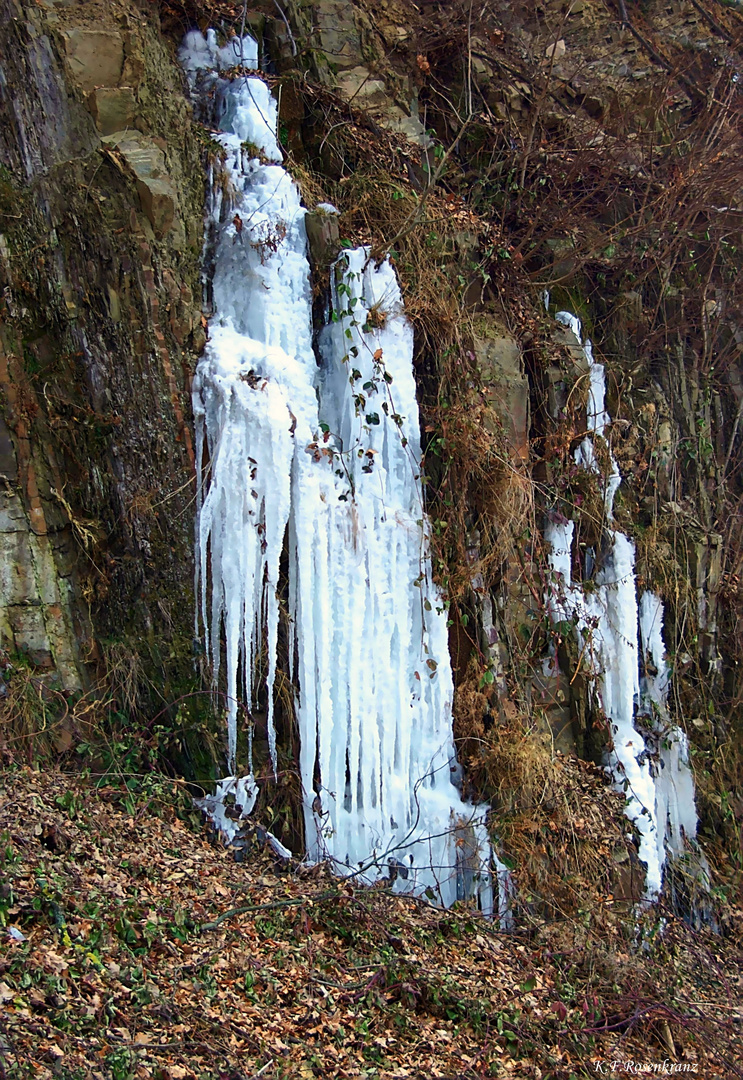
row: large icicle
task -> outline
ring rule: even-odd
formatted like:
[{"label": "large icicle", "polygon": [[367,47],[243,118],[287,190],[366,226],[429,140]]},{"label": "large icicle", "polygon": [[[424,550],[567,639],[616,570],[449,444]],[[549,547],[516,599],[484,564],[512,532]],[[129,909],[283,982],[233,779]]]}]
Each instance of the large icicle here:
[{"label": "large icicle", "polygon": [[544,536],[551,548],[550,565],[555,577],[554,590],[548,601],[553,619],[561,621],[575,620],[580,646],[596,673],[604,710],[612,726],[613,750],[610,765],[617,788],[626,794],[626,814],[637,826],[640,836],[640,858],[647,863],[647,890],[654,895],[660,890],[661,873],[655,813],[655,791],[643,739],[634,724],[635,704],[639,690],[637,643],[637,607],[634,570],[634,547],[624,534],[610,530],[607,539],[607,548],[590,594],[571,582],[571,549],[575,523],[559,524],[548,522]]},{"label": "large icicle", "polygon": [[[322,364],[318,368],[311,342],[311,293],[304,218],[297,189],[282,168],[264,161],[281,157],[274,137],[276,108],[262,79],[218,76],[217,71],[257,60],[249,38],[220,49],[212,32],[188,34],[181,55],[193,93],[211,102],[226,160],[212,180],[207,217],[207,244],[214,266],[211,284],[213,311],[208,345],[193,384],[199,469],[197,559],[201,617],[217,678],[224,641],[228,701],[229,769],[236,770],[238,697],[250,704],[257,690],[255,675],[265,646],[269,738],[275,768],[272,704],[278,625],[277,583],[286,533],[289,547],[290,663],[299,685],[300,760],[308,855],[332,858],[340,871],[370,881],[387,874],[398,891],[424,892],[445,905],[474,896],[485,913],[493,910],[492,861],[483,808],[464,803],[452,777],[457,776],[451,717],[452,684],[444,604],[431,579],[426,523],[418,474],[420,443],[412,361],[413,341],[394,271],[387,261],[375,268],[364,249],[347,252],[334,268],[333,318],[321,335]],[[240,800],[242,818],[256,801],[251,762],[248,778],[227,777],[204,805],[216,820],[227,822],[220,799]]]},{"label": "large icicle", "polygon": [[[622,532],[607,527],[604,536],[604,547],[590,592],[571,582],[571,570],[574,523],[556,520],[557,514],[547,523],[545,538],[551,547],[550,564],[555,580],[548,602],[553,620],[575,620],[580,641],[595,672],[603,707],[612,727],[613,749],[610,766],[616,786],[627,795],[626,815],[637,825],[640,836],[640,857],[647,865],[646,893],[651,897],[660,892],[665,856],[683,854],[685,839],[693,839],[696,833],[693,780],[688,765],[688,745],[682,732],[668,723],[666,706],[668,679],[662,635],[662,605],[660,599],[647,591],[637,607],[634,545]],[[601,473],[592,439],[603,436],[610,419],[605,408],[605,374],[603,366],[594,362],[590,341],[582,344],[589,375],[587,435],[575,454],[576,462],[591,471]],[[612,518],[613,500],[622,478],[612,452],[604,494],[608,520]],[[652,742],[660,742],[656,763],[652,761],[653,745],[647,745],[634,720],[638,710],[651,715]],[[570,313],[558,311],[556,319],[573,332],[580,344],[582,338],[580,321]],[[641,685],[638,649],[638,617],[644,677]]]},{"label": "large icicle", "polygon": [[658,752],[655,767],[656,819],[658,824],[661,855],[665,852],[673,856],[683,856],[687,841],[696,841],[697,821],[693,775],[690,768],[688,740],[686,734],[670,721],[667,704],[669,684],[669,673],[663,639],[663,603],[657,595],[645,590],[640,601],[640,636],[642,647],[642,669],[640,710],[647,714],[658,737]]},{"label": "large icicle", "polygon": [[324,435],[318,452],[333,453],[338,493],[333,501],[314,503],[314,514],[299,512],[307,504],[298,490],[294,516],[294,547],[297,572],[297,642],[300,659],[301,730],[308,733],[302,779],[307,799],[315,803],[306,812],[308,850],[318,856],[326,851],[350,871],[362,870],[371,878],[391,866],[399,888],[429,889],[446,905],[475,889],[485,910],[492,908],[484,811],[464,804],[450,777],[456,764],[451,727],[452,682],[444,604],[431,580],[419,475],[420,439],[412,362],[413,340],[394,271],[387,261],[375,269],[363,248],[344,255],[335,267],[332,320],[321,336],[320,422]]},{"label": "large icicle", "polygon": [[[224,628],[227,676],[228,768],[234,771],[237,740],[238,669],[242,669],[242,694],[249,705],[255,693],[254,676],[266,632],[268,729],[272,760],[276,766],[272,716],[278,618],[277,587],[281,552],[290,511],[292,463],[302,441],[292,437],[296,430],[307,443],[316,410],[310,319],[311,304],[303,210],[296,187],[282,168],[250,157],[257,147],[268,159],[281,157],[275,138],[276,106],[265,83],[259,78],[220,79],[214,71],[236,66],[242,53],[246,66],[258,62],[255,42],[248,37],[219,49],[213,30],[205,37],[194,31],[186,37],[180,56],[192,87],[212,97],[222,131],[217,137],[224,151],[223,169],[212,180],[207,211],[207,238],[213,249],[212,305],[214,313],[208,344],[194,380],[193,395],[197,437],[197,565],[202,617],[216,682],[220,669],[221,632]],[[209,450],[209,481],[205,496],[201,488],[204,440]],[[211,597],[206,588],[211,573]]]}]

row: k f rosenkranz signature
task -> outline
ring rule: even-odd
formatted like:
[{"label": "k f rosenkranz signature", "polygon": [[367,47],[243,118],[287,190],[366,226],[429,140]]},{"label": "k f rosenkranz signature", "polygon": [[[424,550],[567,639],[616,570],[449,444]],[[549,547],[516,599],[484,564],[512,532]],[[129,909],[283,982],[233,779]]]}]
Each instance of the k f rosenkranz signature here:
[{"label": "k f rosenkranz signature", "polygon": [[610,1075],[614,1073],[620,1073],[636,1075],[664,1075],[695,1074],[699,1073],[697,1063],[672,1062],[667,1060],[660,1062],[638,1062],[631,1060],[598,1060],[591,1063],[595,1073],[601,1075]]}]

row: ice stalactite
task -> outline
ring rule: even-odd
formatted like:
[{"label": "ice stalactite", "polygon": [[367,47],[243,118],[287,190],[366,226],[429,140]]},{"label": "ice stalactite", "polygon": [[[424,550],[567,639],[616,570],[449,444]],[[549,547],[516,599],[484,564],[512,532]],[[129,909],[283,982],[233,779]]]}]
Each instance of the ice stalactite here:
[{"label": "ice stalactite", "polygon": [[[315,504],[315,519],[306,518],[306,536],[297,536],[304,514],[293,514],[301,726],[309,751],[303,765],[303,789],[312,791],[312,767],[322,777],[314,813],[306,813],[308,851],[321,855],[325,847],[350,870],[375,859],[371,875],[392,864],[401,887],[429,888],[447,904],[471,891],[473,881],[480,878],[481,906],[491,908],[490,883],[480,853],[488,850],[482,809],[465,805],[451,779],[456,768],[451,712],[453,688],[448,649],[447,617],[442,599],[432,581],[419,473],[420,445],[411,328],[406,319],[394,269],[386,262],[375,268],[362,248],[342,256],[334,270],[333,315],[320,340],[319,420],[323,438],[317,449],[331,455],[338,491],[335,499]],[[311,671],[308,663],[322,649]]]},{"label": "ice stalactite", "polygon": [[548,599],[552,618],[557,621],[575,623],[580,649],[596,675],[603,707],[612,728],[613,748],[610,765],[617,787],[625,793],[627,800],[626,814],[637,826],[640,836],[640,857],[647,865],[647,889],[653,895],[660,890],[661,874],[655,814],[655,791],[644,742],[634,723],[635,705],[639,691],[637,643],[637,607],[634,570],[634,546],[623,533],[611,531],[590,591],[571,581],[571,554],[574,526],[572,521],[565,524],[548,523],[544,536],[551,548],[550,566],[554,576],[554,592]]},{"label": "ice stalactite", "polygon": [[[483,911],[492,912],[494,883],[484,807],[469,805],[460,796],[451,718],[452,688],[445,606],[432,579],[419,473],[420,444],[413,364],[413,339],[394,271],[387,261],[375,266],[365,248],[345,252],[332,269],[332,311],[320,338],[320,364],[312,348],[311,286],[304,217],[297,188],[281,166],[275,137],[276,107],[260,77],[219,70],[256,62],[255,44],[248,39],[220,49],[212,32],[188,34],[180,55],[194,95],[218,124],[224,164],[212,172],[207,213],[207,257],[213,313],[208,343],[194,382],[199,478],[196,549],[200,615],[217,679],[224,649],[228,706],[228,769],[236,771],[238,700],[249,708],[258,693],[265,695],[271,756],[277,767],[272,707],[277,658],[279,569],[284,548],[288,551],[290,668],[298,687],[297,709],[307,854],[314,859],[330,857],[340,872],[369,881],[388,875],[395,890],[425,893],[445,905],[473,896]],[[253,807],[256,786],[249,760],[247,778],[227,777],[203,805],[226,830]],[[221,802],[229,795],[242,809],[225,816]]]},{"label": "ice stalactite", "polygon": [[649,590],[641,596],[639,612],[643,672],[640,685],[640,712],[645,714],[657,736],[658,747],[655,765],[656,819],[658,824],[660,849],[674,856],[684,855],[687,841],[695,841],[697,832],[694,784],[689,762],[689,746],[686,734],[670,720],[668,709],[669,673],[663,638],[663,605],[661,599]]},{"label": "ice stalactite", "polygon": [[[222,132],[217,136],[225,157],[222,171],[211,177],[206,231],[214,251],[214,271],[211,283],[212,307],[218,317],[211,324],[208,345],[195,377],[193,395],[197,440],[197,566],[204,631],[216,681],[220,672],[221,630],[224,626],[228,722],[228,769],[234,770],[237,741],[238,675],[242,670],[242,698],[250,703],[254,689],[252,683],[266,622],[268,727],[272,758],[275,767],[275,743],[272,718],[278,612],[277,586],[282,545],[290,510],[290,474],[297,446],[290,429],[298,423],[307,434],[315,407],[312,379],[315,365],[309,322],[310,292],[303,213],[295,186],[282,168],[271,163],[282,156],[275,140],[276,106],[265,83],[258,78],[219,79],[214,69],[233,68],[242,54],[247,65],[256,63],[256,44],[248,37],[220,49],[211,30],[205,38],[197,32],[189,34],[179,55],[193,88],[214,96]],[[203,444],[208,448],[209,483],[202,489]],[[249,156],[258,147],[266,161]]]},{"label": "ice stalactite", "polygon": [[[640,838],[640,858],[647,864],[646,891],[651,898],[660,892],[666,856],[682,854],[685,840],[693,840],[696,834],[693,779],[688,766],[688,744],[681,730],[667,723],[668,674],[662,637],[663,604],[655,594],[645,592],[638,609],[634,544],[624,533],[607,525],[589,589],[572,582],[572,548],[575,523],[554,512],[549,518],[544,536],[551,548],[550,565],[554,580],[548,602],[553,620],[574,622],[580,645],[594,674],[604,711],[611,725],[613,746],[608,765],[618,789],[627,795],[626,815],[636,824]],[[613,520],[613,502],[622,477],[608,445],[609,469],[601,470],[593,440],[605,438],[610,419],[605,408],[605,374],[603,366],[594,362],[590,341],[582,344],[589,375],[587,435],[574,454],[577,465],[602,476],[608,524]],[[556,318],[582,342],[580,321],[570,313],[558,312]],[[640,712],[648,714],[649,735],[646,743],[636,721]]]}]

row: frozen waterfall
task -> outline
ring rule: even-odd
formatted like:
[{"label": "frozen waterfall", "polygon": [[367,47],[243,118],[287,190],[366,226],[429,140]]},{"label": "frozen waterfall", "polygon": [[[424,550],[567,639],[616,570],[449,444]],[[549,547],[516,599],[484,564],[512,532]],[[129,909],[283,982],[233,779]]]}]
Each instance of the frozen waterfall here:
[{"label": "frozen waterfall", "polygon": [[[683,855],[685,842],[696,838],[693,776],[689,767],[688,744],[682,731],[668,720],[667,703],[669,677],[663,640],[663,604],[654,593],[644,592],[638,608],[634,544],[625,534],[607,525],[590,589],[572,582],[572,546],[575,523],[553,514],[545,529],[553,578],[548,603],[553,620],[574,622],[580,645],[595,676],[604,711],[611,725],[613,745],[608,764],[616,786],[627,797],[626,813],[640,832],[640,857],[647,865],[646,892],[651,898],[661,890],[665,857]],[[590,340],[582,344],[589,380],[586,436],[575,452],[576,464],[601,476],[608,522],[612,521],[613,501],[622,478],[611,451],[606,475],[599,466],[593,440],[604,437],[610,419],[605,409],[605,374],[603,366],[594,362]],[[558,312],[556,318],[582,342],[581,322],[571,313]],[[642,715],[647,735],[644,739],[635,720]]]},{"label": "frozen waterfall", "polygon": [[[458,773],[452,733],[452,685],[445,606],[432,580],[419,474],[420,449],[411,327],[406,320],[395,272],[387,261],[375,267],[365,249],[349,250],[334,265],[330,311],[319,341],[320,363],[313,352],[310,273],[303,210],[296,185],[277,163],[276,106],[263,79],[243,72],[257,63],[255,43],[247,37],[220,48],[213,32],[188,34],[180,54],[194,98],[216,127],[225,162],[211,167],[206,228],[212,311],[208,342],[192,388],[198,445],[197,580],[200,616],[216,679],[224,662],[228,702],[228,769],[237,772],[239,699],[250,709],[263,683],[273,770],[277,767],[273,706],[280,610],[277,593],[282,556],[288,560],[289,669],[299,689],[296,703],[307,856],[332,859],[340,872],[371,881],[388,874],[395,890],[423,893],[445,905],[472,896],[486,914],[493,911],[494,872],[483,807],[464,803],[455,783]],[[204,803],[227,832],[234,828],[220,804],[227,793],[239,798],[244,818],[256,800],[250,745],[246,777],[228,776]]]}]

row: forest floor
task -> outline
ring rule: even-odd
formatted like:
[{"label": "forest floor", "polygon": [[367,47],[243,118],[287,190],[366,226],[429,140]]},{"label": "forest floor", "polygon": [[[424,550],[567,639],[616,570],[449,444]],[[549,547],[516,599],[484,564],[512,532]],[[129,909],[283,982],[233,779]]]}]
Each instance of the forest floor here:
[{"label": "forest floor", "polygon": [[326,867],[281,861],[256,840],[240,862],[198,824],[185,788],[163,777],[147,783],[147,794],[133,795],[112,777],[104,781],[11,768],[0,777],[0,1078],[211,1078],[225,1080],[331,1077],[465,1078],[518,1076],[554,1080],[642,1072],[720,1077],[743,1076],[743,965],[739,934],[697,933],[670,916],[653,920],[641,944],[588,929],[585,915],[574,920],[569,931],[530,920],[508,934],[467,909],[446,911],[377,888],[361,889],[332,876]]}]

